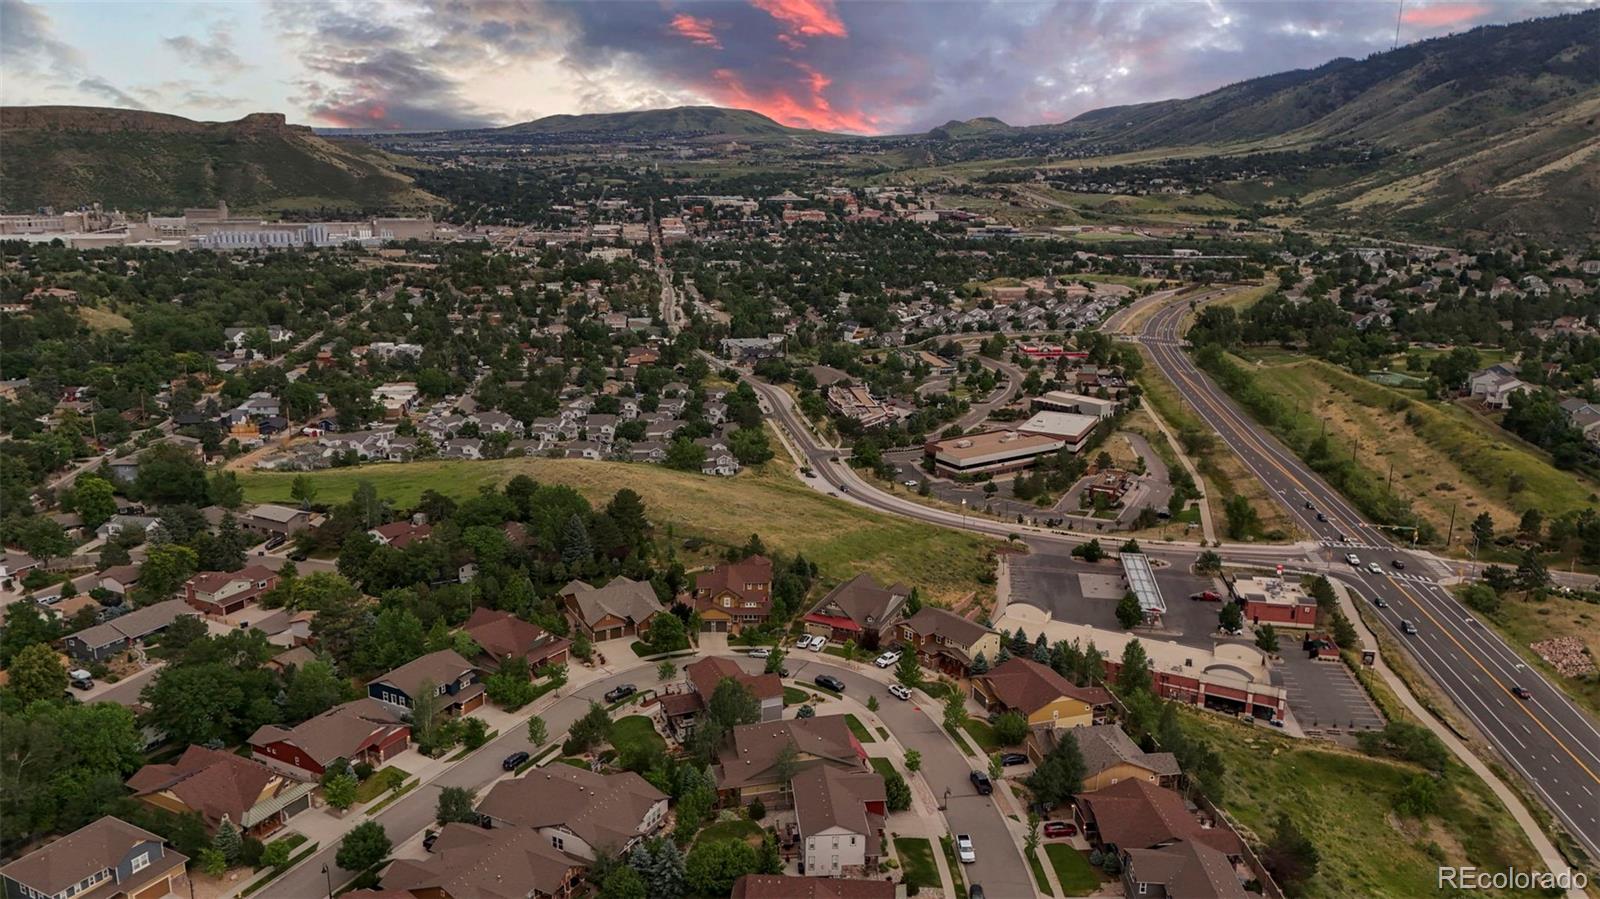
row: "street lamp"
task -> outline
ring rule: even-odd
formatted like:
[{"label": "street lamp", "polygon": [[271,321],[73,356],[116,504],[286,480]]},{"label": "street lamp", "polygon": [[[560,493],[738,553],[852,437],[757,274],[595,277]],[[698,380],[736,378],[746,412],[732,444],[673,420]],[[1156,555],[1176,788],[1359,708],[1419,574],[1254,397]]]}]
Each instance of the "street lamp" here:
[{"label": "street lamp", "polygon": [[331,871],[329,865],[325,863],[321,866],[321,870],[327,881],[327,894],[329,899],[333,899],[334,894],[331,879]]}]

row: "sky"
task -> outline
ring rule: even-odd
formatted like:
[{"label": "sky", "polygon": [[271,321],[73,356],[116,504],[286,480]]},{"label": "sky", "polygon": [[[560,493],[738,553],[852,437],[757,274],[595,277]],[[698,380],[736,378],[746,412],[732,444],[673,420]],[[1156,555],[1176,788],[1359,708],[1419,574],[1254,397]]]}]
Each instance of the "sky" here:
[{"label": "sky", "polygon": [[295,124],[386,130],[430,130],[506,125],[556,113],[589,113],[703,104],[752,109],[794,126],[864,134],[917,132],[953,119],[993,116],[1015,125],[1059,122],[1100,107],[1196,95],[1243,79],[1388,50],[1398,36],[1403,44],[1472,28],[1591,8],[1600,0],[1384,0],[1183,0],[1179,2],[910,0],[590,0],[581,3],[546,0],[219,0],[208,2],[0,0],[0,101],[5,105],[71,104],[146,109],[205,120],[229,120],[254,112],[282,112]]}]

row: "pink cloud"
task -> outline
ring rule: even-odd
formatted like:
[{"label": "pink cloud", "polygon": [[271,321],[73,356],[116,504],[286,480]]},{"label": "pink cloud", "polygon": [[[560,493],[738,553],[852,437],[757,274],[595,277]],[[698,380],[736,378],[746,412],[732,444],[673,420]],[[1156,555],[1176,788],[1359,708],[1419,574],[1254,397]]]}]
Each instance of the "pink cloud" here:
[{"label": "pink cloud", "polygon": [[761,90],[750,90],[735,71],[724,68],[713,71],[713,82],[704,88],[718,104],[754,110],[785,125],[822,130],[861,133],[877,133],[879,119],[859,109],[836,109],[825,94],[832,80],[809,65],[795,64],[804,78],[792,87],[777,87]]},{"label": "pink cloud", "polygon": [[1445,28],[1470,23],[1491,11],[1487,5],[1474,3],[1442,3],[1433,5],[1412,7],[1404,10],[1401,15],[1402,21],[1407,24],[1433,28]]},{"label": "pink cloud", "polygon": [[722,49],[722,43],[714,33],[714,23],[711,19],[699,18],[686,13],[677,13],[668,25],[669,30],[699,45]]},{"label": "pink cloud", "polygon": [[788,27],[790,34],[808,37],[827,37],[842,38],[848,36],[848,31],[837,14],[832,0],[750,0],[752,6],[765,12]]}]

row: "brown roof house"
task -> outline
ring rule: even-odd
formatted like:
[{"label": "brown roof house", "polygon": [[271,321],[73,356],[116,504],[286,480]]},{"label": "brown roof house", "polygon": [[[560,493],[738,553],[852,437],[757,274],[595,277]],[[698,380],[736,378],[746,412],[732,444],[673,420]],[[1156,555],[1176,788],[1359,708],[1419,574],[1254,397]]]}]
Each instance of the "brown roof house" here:
[{"label": "brown roof house", "polygon": [[1088,842],[1104,851],[1159,848],[1183,840],[1202,843],[1232,858],[1241,855],[1242,845],[1238,836],[1228,827],[1203,817],[1198,811],[1192,811],[1180,794],[1145,780],[1129,779],[1077,797],[1074,815]]},{"label": "brown roof house", "polygon": [[570,642],[508,612],[481,607],[475,609],[462,628],[484,652],[480,660],[486,670],[497,670],[504,661],[514,656],[526,658],[531,673],[544,665],[564,663],[567,659]]},{"label": "brown roof house", "polygon": [[688,739],[700,717],[707,709],[717,687],[724,679],[732,679],[746,686],[760,703],[763,722],[781,720],[784,705],[782,680],[778,674],[748,674],[734,660],[723,657],[708,657],[684,666],[687,689],[677,692],[667,692],[658,697],[662,713],[674,735],[680,742]]},{"label": "brown roof house", "polygon": [[158,899],[171,895],[187,895],[188,886],[186,873],[187,857],[166,847],[162,837],[107,815],[0,868],[0,883],[6,896],[57,899],[70,895],[75,899]]},{"label": "brown roof house", "polygon": [[1094,792],[1129,779],[1148,781],[1162,787],[1176,788],[1183,774],[1174,755],[1169,752],[1146,753],[1116,724],[1102,724],[1059,731],[1052,728],[1036,728],[1030,734],[1027,745],[1028,752],[1036,761],[1050,752],[1060,740],[1071,739],[1076,741],[1085,766],[1082,793]]},{"label": "brown roof house", "polygon": [[808,768],[824,765],[855,771],[869,770],[865,751],[851,733],[843,714],[760,723],[735,727],[727,743],[720,751],[715,771],[718,791],[724,800],[746,805],[759,798],[767,809],[790,807],[788,792],[794,775]]},{"label": "brown roof house", "polygon": [[894,629],[895,638],[900,645],[915,653],[920,664],[954,676],[965,676],[976,658],[981,654],[987,664],[992,664],[998,655],[1001,643],[998,632],[947,610],[926,605],[909,618],[899,622]]},{"label": "brown roof house", "polygon": [[302,780],[320,781],[328,766],[341,757],[353,764],[364,762],[376,767],[406,749],[411,729],[392,706],[370,698],[363,698],[340,704],[291,728],[271,724],[260,727],[248,740],[255,757],[270,767]]},{"label": "brown roof house", "polygon": [[607,775],[559,764],[535,768],[523,776],[498,782],[479,804],[477,810],[492,819],[497,826],[533,829],[554,848],[581,860],[592,860],[603,853],[614,856],[629,852],[637,842],[654,834],[665,821],[669,798],[633,771]]},{"label": "brown roof house", "polygon": [[791,788],[806,874],[838,877],[866,873],[869,866],[875,866],[882,856],[883,824],[887,812],[884,778],[874,771],[848,770],[826,765],[819,765],[802,771],[792,779]]},{"label": "brown roof house", "polygon": [[313,785],[292,780],[258,762],[228,752],[190,745],[174,764],[146,764],[126,782],[138,799],[152,806],[179,814],[198,812],[205,821],[209,831],[214,832],[226,821],[242,833],[258,837],[274,832],[291,817],[310,808]]},{"label": "brown roof house", "polygon": [[747,874],[735,881],[729,899],[893,899],[897,895],[894,881],[803,876]]},{"label": "brown roof house", "polygon": [[200,572],[188,579],[183,586],[186,603],[207,615],[224,616],[237,613],[277,586],[278,578],[275,572],[261,565],[250,565],[233,572]]},{"label": "brown roof house", "polygon": [[835,641],[854,640],[858,645],[871,649],[877,647],[880,635],[898,616],[910,594],[910,588],[902,584],[883,587],[870,573],[862,573],[834,588],[804,618],[806,631]]},{"label": "brown roof house", "polygon": [[1156,849],[1131,849],[1124,852],[1122,873],[1125,895],[1169,899],[1244,899],[1251,895],[1244,890],[1233,864],[1223,852],[1202,843],[1186,840]]},{"label": "brown roof house", "polygon": [[430,899],[567,899],[579,883],[586,866],[579,860],[553,847],[546,839],[533,831],[517,828],[483,829],[471,824],[453,823],[443,826],[428,857],[420,861],[397,860],[382,874],[381,883],[386,890],[407,890],[412,896]]},{"label": "brown roof house", "polygon": [[973,676],[971,688],[972,697],[991,714],[1014,712],[1022,714],[1031,727],[1078,727],[1092,725],[1097,718],[1103,718],[1112,701],[1110,694],[1101,687],[1078,687],[1048,666],[1021,657],[1013,657],[984,674]]},{"label": "brown roof house", "polygon": [[773,573],[772,560],[757,554],[737,562],[720,564],[711,570],[697,575],[693,596],[694,609],[700,613],[703,631],[737,633],[746,627],[760,625],[771,612]]},{"label": "brown roof house", "polygon": [[582,581],[574,580],[562,588],[560,596],[575,626],[597,641],[638,636],[647,631],[650,620],[665,611],[650,583],[617,576],[603,587],[596,588]]},{"label": "brown roof house", "polygon": [[464,715],[480,707],[485,702],[485,686],[480,682],[476,667],[453,650],[446,649],[427,654],[368,682],[369,697],[407,712],[414,708],[416,698],[425,685],[431,685],[439,699],[440,712],[449,715]]},{"label": "brown roof house", "polygon": [[372,528],[367,533],[381,544],[399,549],[403,549],[412,544],[426,539],[431,535],[432,527],[425,523],[406,521],[398,521]]}]

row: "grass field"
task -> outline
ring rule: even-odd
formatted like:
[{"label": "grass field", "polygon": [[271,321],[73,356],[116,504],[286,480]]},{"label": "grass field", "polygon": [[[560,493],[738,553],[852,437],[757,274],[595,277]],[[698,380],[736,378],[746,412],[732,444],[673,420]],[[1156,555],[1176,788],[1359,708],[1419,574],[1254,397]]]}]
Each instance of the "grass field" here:
[{"label": "grass field", "polygon": [[930,841],[924,838],[894,837],[893,846],[902,868],[906,880],[937,891],[941,882],[933,856]]},{"label": "grass field", "polygon": [[641,715],[632,715],[616,720],[612,725],[610,735],[610,743],[618,751],[619,755],[625,757],[630,748],[653,745],[665,752],[666,742],[655,730],[649,718]]},{"label": "grass field", "polygon": [[1215,435],[1180,397],[1174,386],[1163,376],[1143,349],[1146,363],[1138,378],[1144,397],[1154,411],[1181,440],[1186,431],[1210,436],[1206,446],[1190,454],[1203,482],[1202,487],[1220,531],[1222,506],[1226,498],[1237,493],[1245,496],[1256,510],[1264,532],[1281,531],[1294,540],[1297,532],[1282,505],[1267,489]]},{"label": "grass field", "polygon": [[967,890],[964,871],[955,853],[953,836],[945,835],[940,838],[941,847],[946,861],[946,866],[949,870],[953,879],[956,899],[967,899]]},{"label": "grass field", "polygon": [[[370,480],[381,495],[403,507],[414,503],[427,488],[458,498],[474,494],[482,485],[497,485],[521,473],[543,483],[569,484],[596,505],[605,503],[617,490],[627,487],[640,494],[660,537],[669,525],[679,538],[695,536],[720,545],[743,545],[755,531],[768,546],[786,553],[801,553],[818,565],[826,582],[839,582],[865,570],[886,583],[900,581],[920,587],[929,598],[947,603],[980,588],[978,577],[992,570],[991,551],[995,541],[881,514],[818,493],[769,467],[748,470],[733,478],[718,478],[676,471],[655,465],[535,458],[473,462],[424,462],[372,465],[311,473],[323,502],[337,502],[349,495],[359,480]],[[288,502],[293,473],[242,473],[247,500],[258,502]]]},{"label": "grass field", "polygon": [[1507,639],[1517,651],[1542,670],[1551,681],[1563,687],[1570,696],[1592,714],[1600,716],[1600,678],[1592,677],[1577,679],[1564,677],[1529,648],[1529,644],[1557,636],[1573,636],[1583,641],[1593,659],[1600,659],[1600,606],[1555,595],[1550,595],[1539,601],[1506,597],[1495,615],[1485,616]]},{"label": "grass field", "polygon": [[874,771],[885,777],[898,772],[891,760],[885,757],[870,757],[869,762]]},{"label": "grass field", "polygon": [[1047,843],[1044,847],[1058,880],[1067,896],[1086,896],[1096,891],[1099,886],[1101,878],[1097,870],[1090,865],[1085,854],[1064,843]]},{"label": "grass field", "polygon": [[964,729],[977,745],[986,753],[998,752],[1002,747],[995,735],[994,728],[987,722],[972,718],[968,718],[964,725]]},{"label": "grass field", "polygon": [[79,318],[93,331],[131,331],[133,326],[130,320],[115,312],[98,308],[93,306],[79,306],[76,311]]},{"label": "grass field", "polygon": [[[1574,473],[1557,469],[1539,453],[1460,406],[1429,401],[1417,395],[1379,385],[1319,360],[1276,356],[1270,363],[1251,367],[1252,374],[1263,387],[1327,423],[1327,435],[1341,453],[1353,452],[1363,467],[1386,477],[1392,464],[1394,488],[1412,501],[1416,511],[1445,536],[1455,509],[1455,545],[1459,550],[1470,537],[1467,527],[1481,512],[1489,512],[1499,532],[1514,528],[1524,510],[1537,507],[1548,517],[1589,507],[1600,485]],[[1507,489],[1514,477],[1525,485],[1516,494]]]},{"label": "grass field", "polygon": [[852,733],[858,741],[864,744],[877,742],[877,738],[873,734],[854,714],[846,714],[846,723]]},{"label": "grass field", "polygon": [[717,821],[703,828],[696,838],[696,843],[709,843],[727,840],[742,840],[753,843],[759,840],[763,833],[763,828],[759,823],[745,819],[727,821]]},{"label": "grass field", "polygon": [[1227,771],[1224,808],[1255,843],[1270,841],[1278,814],[1285,811],[1318,848],[1322,859],[1317,875],[1302,891],[1310,899],[1354,896],[1437,897],[1436,870],[1440,865],[1477,865],[1481,870],[1528,869],[1538,863],[1531,847],[1483,782],[1453,763],[1442,789],[1438,813],[1419,821],[1396,814],[1395,802],[1408,781],[1422,771],[1415,766],[1366,756],[1325,744],[1313,744],[1259,731],[1218,715],[1182,710],[1184,728],[1200,733],[1222,757]]}]

